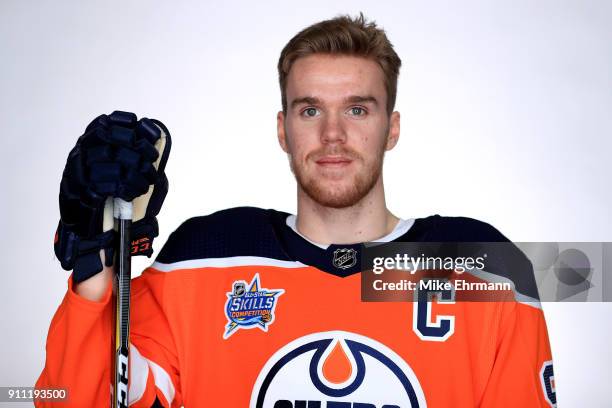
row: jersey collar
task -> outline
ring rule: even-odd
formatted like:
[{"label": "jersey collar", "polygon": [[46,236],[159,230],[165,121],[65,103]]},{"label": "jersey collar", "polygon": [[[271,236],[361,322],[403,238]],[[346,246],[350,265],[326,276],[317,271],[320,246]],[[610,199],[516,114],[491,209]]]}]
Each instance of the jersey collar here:
[{"label": "jersey collar", "polygon": [[[342,277],[351,275],[361,271],[361,253],[364,247],[364,243],[348,244],[331,244],[327,245],[314,242],[302,235],[296,228],[296,215],[276,211],[273,215],[273,224],[284,250],[291,259],[317,268],[323,271]],[[373,242],[401,242],[410,240],[410,233],[415,222],[415,219],[400,219],[393,231]]]}]

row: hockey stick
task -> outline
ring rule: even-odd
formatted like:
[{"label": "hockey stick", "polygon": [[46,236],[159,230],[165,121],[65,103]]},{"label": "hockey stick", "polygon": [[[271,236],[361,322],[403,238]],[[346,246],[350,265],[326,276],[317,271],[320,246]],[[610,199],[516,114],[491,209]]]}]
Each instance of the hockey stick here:
[{"label": "hockey stick", "polygon": [[112,408],[128,408],[129,354],[130,303],[131,263],[131,256],[130,252],[131,246],[131,227],[133,212],[132,202],[127,202],[119,198],[114,198],[114,216],[118,221],[119,238],[118,269],[115,275],[116,285],[115,347],[114,376],[114,387]]}]

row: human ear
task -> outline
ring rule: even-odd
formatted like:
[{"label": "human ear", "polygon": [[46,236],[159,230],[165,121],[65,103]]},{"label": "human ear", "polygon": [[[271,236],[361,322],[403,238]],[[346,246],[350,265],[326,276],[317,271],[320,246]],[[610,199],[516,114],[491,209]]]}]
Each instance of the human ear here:
[{"label": "human ear", "polygon": [[288,153],[288,152],[284,122],[285,119],[284,114],[281,110],[277,114],[277,135],[278,141],[280,146],[284,152]]},{"label": "human ear", "polygon": [[386,150],[390,150],[394,148],[398,141],[400,133],[400,112],[394,111],[390,116],[389,131],[388,131],[386,147],[385,148]]}]

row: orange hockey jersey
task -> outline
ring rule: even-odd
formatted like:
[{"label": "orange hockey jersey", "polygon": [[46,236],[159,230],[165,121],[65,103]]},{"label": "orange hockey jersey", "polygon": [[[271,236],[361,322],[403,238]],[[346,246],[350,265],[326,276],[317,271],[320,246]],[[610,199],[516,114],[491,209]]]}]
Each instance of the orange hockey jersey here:
[{"label": "orange hockey jersey", "polygon": [[[362,245],[318,245],[301,236],[295,228],[295,216],[272,210],[237,208],[187,220],[171,236],[154,263],[133,281],[131,297],[130,371],[129,400],[132,407],[373,408],[438,407],[548,407],[556,405],[552,361],[545,323],[531,269],[513,271],[516,300],[508,302],[362,302],[359,264],[352,258],[362,250]],[[46,364],[36,387],[67,387],[69,400],[57,406],[107,407],[110,400],[112,317],[111,287],[100,302],[88,301],[73,292],[70,279],[67,293],[52,321],[47,340]],[[508,241],[489,225],[472,219],[434,216],[401,221],[393,232],[380,240],[389,242]]]}]

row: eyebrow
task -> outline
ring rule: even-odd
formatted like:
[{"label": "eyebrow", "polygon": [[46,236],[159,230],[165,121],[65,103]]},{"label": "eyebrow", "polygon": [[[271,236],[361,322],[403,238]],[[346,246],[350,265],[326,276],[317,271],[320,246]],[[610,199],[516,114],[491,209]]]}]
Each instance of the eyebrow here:
[{"label": "eyebrow", "polygon": [[[368,95],[364,96],[358,95],[353,95],[344,99],[343,103],[371,103],[374,105],[378,105],[378,100],[374,96]],[[319,98],[307,96],[294,99],[290,104],[292,109],[299,105],[305,104],[308,105],[320,105],[321,101]]]}]

